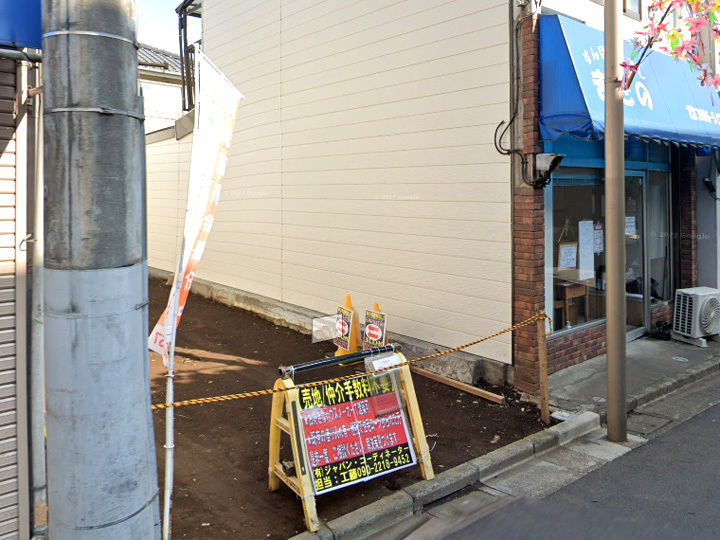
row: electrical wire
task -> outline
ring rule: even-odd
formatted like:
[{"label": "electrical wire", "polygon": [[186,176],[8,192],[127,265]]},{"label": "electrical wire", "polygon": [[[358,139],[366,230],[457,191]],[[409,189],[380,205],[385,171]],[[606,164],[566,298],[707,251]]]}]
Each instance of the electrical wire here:
[{"label": "electrical wire", "polygon": [[[527,157],[520,149],[514,148],[507,148],[503,146],[502,140],[516,120],[518,115],[519,109],[520,84],[521,80],[519,57],[519,44],[515,43],[513,50],[513,54],[515,77],[513,111],[510,119],[506,124],[504,120],[497,125],[494,134],[494,144],[496,151],[502,155],[508,156],[514,154],[520,157],[521,163],[521,173],[523,182],[528,185],[534,188],[541,188],[550,183],[549,180],[540,183],[530,180],[528,174],[528,161]],[[520,27],[524,19],[520,19],[515,25],[515,36],[520,36]],[[503,126],[505,126],[502,132],[498,135]]]}]

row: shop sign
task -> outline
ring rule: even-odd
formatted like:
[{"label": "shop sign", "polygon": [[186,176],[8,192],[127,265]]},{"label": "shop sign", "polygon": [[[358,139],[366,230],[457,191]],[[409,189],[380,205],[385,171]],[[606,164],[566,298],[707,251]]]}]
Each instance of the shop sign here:
[{"label": "shop sign", "polygon": [[339,347],[345,350],[349,350],[353,315],[353,311],[342,306],[338,306],[336,316],[334,343],[337,347]]},{"label": "shop sign", "polygon": [[381,313],[369,310],[366,310],[365,321],[365,329],[363,343],[363,350],[367,350],[384,346],[385,342],[386,325],[387,317],[386,313]]},{"label": "shop sign", "polygon": [[366,375],[339,382],[299,389],[300,414],[306,461],[310,467],[314,492],[318,495],[383,475],[416,464],[416,458],[410,442],[407,418],[397,391],[394,371],[377,375]]}]

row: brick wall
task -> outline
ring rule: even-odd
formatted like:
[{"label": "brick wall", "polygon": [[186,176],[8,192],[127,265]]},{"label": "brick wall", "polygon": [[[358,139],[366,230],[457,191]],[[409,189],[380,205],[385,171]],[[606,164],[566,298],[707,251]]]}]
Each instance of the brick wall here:
[{"label": "brick wall", "polygon": [[661,304],[657,306],[652,306],[651,311],[651,330],[654,331],[659,323],[664,323],[671,324],[673,317],[673,302],[670,302],[666,304]]},{"label": "brick wall", "polygon": [[678,195],[680,218],[679,242],[680,288],[697,287],[697,225],[696,202],[695,160],[693,152],[681,152],[680,167],[679,191]]},{"label": "brick wall", "polygon": [[523,151],[526,155],[542,152],[540,140],[538,120],[539,98],[539,30],[538,26],[539,20],[537,14],[524,18],[521,24],[520,49],[520,61],[522,77],[521,92],[523,111]]},{"label": "brick wall", "polygon": [[[514,258],[513,299],[513,322],[517,323],[530,317],[544,308],[544,190],[535,189],[522,182],[517,182],[514,189],[513,202],[513,254]],[[526,155],[540,151],[537,117],[538,97],[538,16],[529,16],[522,21],[520,33],[520,60],[522,71],[521,93],[523,108],[522,120],[523,130],[523,141],[522,152]],[[539,386],[537,363],[537,339],[536,324],[516,331],[513,336],[513,384],[520,390],[531,393],[537,393]]]},{"label": "brick wall", "polygon": [[[585,329],[581,329],[552,337],[547,340],[548,373],[553,373],[557,371],[583,362],[606,353],[606,326],[605,323]],[[673,307],[672,303],[651,306],[651,331],[654,331],[659,322],[671,323],[673,314]]]},{"label": "brick wall", "polygon": [[549,338],[547,342],[548,371],[551,373],[582,362],[600,355],[606,353],[606,326],[604,323],[590,328],[572,331]]}]

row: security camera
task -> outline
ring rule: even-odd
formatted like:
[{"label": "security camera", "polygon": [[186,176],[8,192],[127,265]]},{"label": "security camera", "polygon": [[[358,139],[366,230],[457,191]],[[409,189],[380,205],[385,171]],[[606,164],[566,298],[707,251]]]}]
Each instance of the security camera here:
[{"label": "security camera", "polygon": [[564,155],[549,153],[536,154],[536,171],[540,174],[536,182],[539,185],[547,185],[551,174],[565,157]]}]

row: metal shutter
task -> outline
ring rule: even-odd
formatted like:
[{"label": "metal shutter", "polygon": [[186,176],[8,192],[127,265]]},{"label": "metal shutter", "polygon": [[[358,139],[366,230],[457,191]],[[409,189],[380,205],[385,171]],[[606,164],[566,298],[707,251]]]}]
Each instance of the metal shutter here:
[{"label": "metal shutter", "polygon": [[27,222],[26,182],[28,129],[29,120],[22,106],[18,107],[18,86],[27,85],[22,79],[27,70],[14,60],[0,59],[0,540],[18,539],[25,540],[29,535],[27,414],[26,347],[26,306],[27,278],[26,257],[19,244],[26,234]]}]

